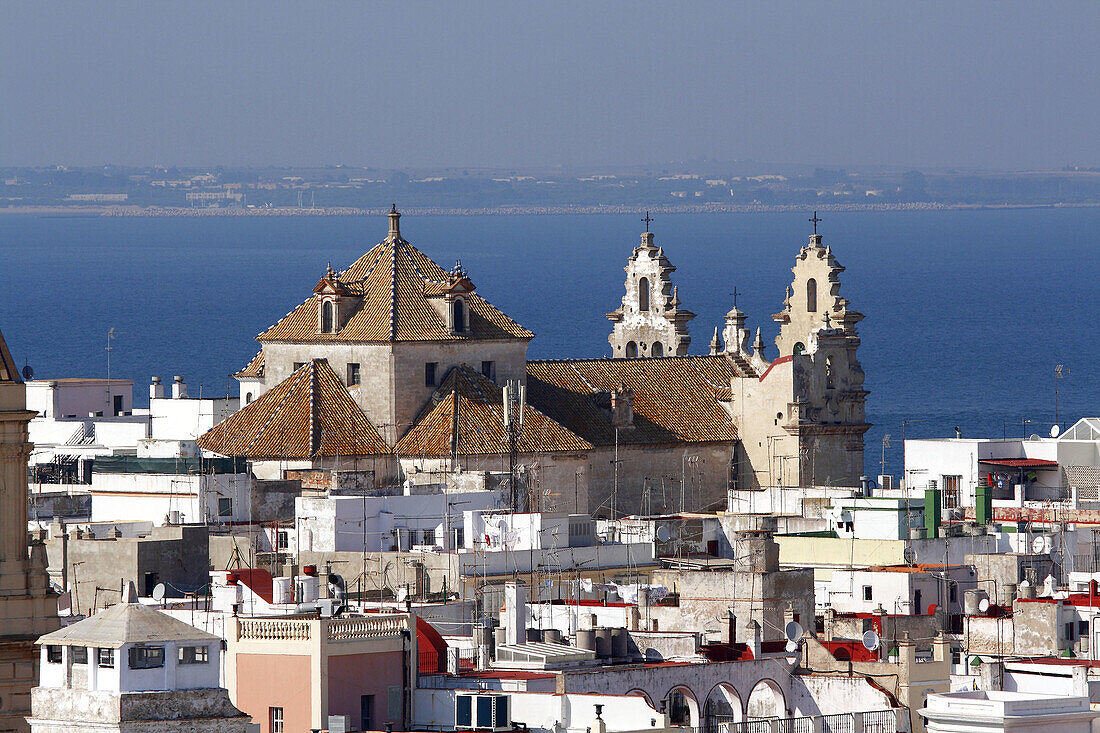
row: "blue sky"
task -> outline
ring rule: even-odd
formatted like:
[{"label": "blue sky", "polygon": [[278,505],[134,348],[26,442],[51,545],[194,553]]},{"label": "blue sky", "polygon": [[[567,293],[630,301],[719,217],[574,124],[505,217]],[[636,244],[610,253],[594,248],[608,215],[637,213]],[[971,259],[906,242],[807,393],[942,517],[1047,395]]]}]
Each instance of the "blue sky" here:
[{"label": "blue sky", "polygon": [[231,2],[0,2],[0,165],[57,164],[295,165],[342,164],[381,167],[599,165],[640,165],[700,157],[814,164],[1017,169],[1100,164],[1100,84],[1100,4],[988,2],[748,3],[718,2]]}]

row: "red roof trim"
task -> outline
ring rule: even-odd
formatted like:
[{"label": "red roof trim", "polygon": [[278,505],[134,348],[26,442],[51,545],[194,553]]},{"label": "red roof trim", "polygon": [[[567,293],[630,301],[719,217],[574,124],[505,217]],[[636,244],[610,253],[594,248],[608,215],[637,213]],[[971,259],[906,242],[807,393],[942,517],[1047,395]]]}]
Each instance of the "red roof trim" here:
[{"label": "red roof trim", "polygon": [[980,459],[979,464],[995,465],[1022,468],[1059,468],[1058,462],[1044,459],[1022,458],[1006,458],[1004,459]]},{"label": "red roof trim", "polygon": [[243,584],[269,604],[273,602],[273,579],[271,573],[266,570],[260,569],[237,569],[230,572],[235,573]]},{"label": "red roof trim", "polygon": [[789,362],[793,360],[793,355],[790,355],[778,358],[772,362],[765,371],[759,378],[760,382],[764,381],[774,366],[784,363]]}]

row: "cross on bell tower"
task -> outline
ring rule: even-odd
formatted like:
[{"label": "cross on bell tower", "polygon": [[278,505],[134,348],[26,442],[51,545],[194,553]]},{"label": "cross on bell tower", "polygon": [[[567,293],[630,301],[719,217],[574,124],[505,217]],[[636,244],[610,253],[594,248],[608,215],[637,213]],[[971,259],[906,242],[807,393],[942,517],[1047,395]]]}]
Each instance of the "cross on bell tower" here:
[{"label": "cross on bell tower", "polygon": [[654,220],[650,216],[650,212],[646,209],[645,216],[641,221],[646,224],[646,232],[650,232],[650,225]]},{"label": "cross on bell tower", "polygon": [[812,218],[808,219],[808,221],[813,223],[814,229],[814,235],[818,235],[818,229],[817,224],[824,220],[818,217],[816,209]]}]

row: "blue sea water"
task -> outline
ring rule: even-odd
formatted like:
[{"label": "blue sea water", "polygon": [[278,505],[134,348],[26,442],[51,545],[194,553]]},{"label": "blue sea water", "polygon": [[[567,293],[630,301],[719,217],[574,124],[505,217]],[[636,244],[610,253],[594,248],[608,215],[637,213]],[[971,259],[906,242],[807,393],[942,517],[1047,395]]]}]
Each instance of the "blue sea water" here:
[{"label": "blue sea water", "polygon": [[[832,212],[820,229],[843,266],[841,293],[867,317],[860,327],[868,400],[867,473],[878,474],[884,434],[892,435],[885,468],[898,472],[903,419],[907,437],[951,436],[956,425],[968,436],[1047,434],[1055,418],[1054,365],[1064,363],[1071,371],[1059,384],[1059,421],[1100,413],[1100,341],[1098,335],[1100,209]],[[259,347],[252,338],[309,295],[328,262],[341,269],[385,236],[384,217],[70,218],[5,215],[0,217],[0,326],[19,365],[30,363],[39,377],[105,376],[107,329],[119,331],[111,353],[111,377],[134,378],[137,401],[142,404],[150,375],[185,374],[192,396],[226,394],[228,375],[242,367]],[[404,216],[401,229],[405,237],[447,268],[460,258],[482,295],[538,335],[529,348],[532,359],[609,355],[607,312],[616,307],[623,293],[623,267],[642,226],[634,215]],[[801,213],[662,214],[653,225],[657,241],[678,269],[674,276],[683,305],[698,315],[691,325],[693,353],[705,353],[714,326],[721,324],[736,286],[741,307],[771,345],[777,328],[769,315],[780,310],[791,267],[810,227]]]}]

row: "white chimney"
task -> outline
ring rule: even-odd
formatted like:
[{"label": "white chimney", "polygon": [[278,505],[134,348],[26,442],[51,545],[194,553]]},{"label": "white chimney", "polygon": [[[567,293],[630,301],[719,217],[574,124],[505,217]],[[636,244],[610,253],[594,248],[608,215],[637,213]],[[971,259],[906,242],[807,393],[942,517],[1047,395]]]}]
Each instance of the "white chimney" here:
[{"label": "white chimney", "polygon": [[502,625],[505,629],[505,643],[509,645],[522,644],[526,643],[527,610],[526,605],[526,589],[524,584],[515,582],[509,582],[505,584],[504,599],[504,607]]},{"label": "white chimney", "polygon": [[151,399],[162,399],[164,396],[164,389],[161,378],[158,376],[153,376],[151,382],[149,393]]},{"label": "white chimney", "polygon": [[182,375],[174,375],[174,381],[172,391],[172,399],[187,399],[187,387]]}]

